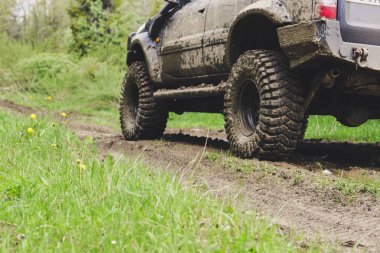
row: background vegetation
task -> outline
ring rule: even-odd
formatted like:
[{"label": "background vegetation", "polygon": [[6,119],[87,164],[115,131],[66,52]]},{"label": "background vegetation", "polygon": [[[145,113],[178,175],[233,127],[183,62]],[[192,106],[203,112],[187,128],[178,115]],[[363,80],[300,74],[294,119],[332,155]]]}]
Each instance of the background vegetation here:
[{"label": "background vegetation", "polygon": [[[58,109],[98,115],[93,119],[108,122],[116,128],[117,110],[117,103],[120,92],[120,83],[126,71],[125,63],[127,35],[143,23],[145,19],[161,5],[161,1],[146,0],[142,1],[127,0],[123,1],[102,1],[98,0],[90,1],[50,1],[44,0],[30,1],[15,1],[9,0],[9,4],[5,2],[0,2],[1,19],[6,21],[0,31],[0,96],[25,104],[53,109]],[[45,97],[52,97],[56,103],[51,103]]]}]

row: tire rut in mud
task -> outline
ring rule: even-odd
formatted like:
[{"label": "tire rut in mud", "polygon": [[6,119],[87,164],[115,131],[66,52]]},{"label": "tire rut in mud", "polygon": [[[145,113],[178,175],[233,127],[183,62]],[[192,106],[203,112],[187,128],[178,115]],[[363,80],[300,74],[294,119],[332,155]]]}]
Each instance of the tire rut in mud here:
[{"label": "tire rut in mud", "polygon": [[[364,143],[344,142],[310,139],[308,140],[302,140],[297,147],[296,151],[290,159],[289,162],[293,164],[297,164],[301,165],[318,161],[323,163],[327,163],[331,166],[340,168],[356,166],[374,168],[375,170],[380,167],[380,143]],[[180,142],[196,145],[203,145],[207,142],[209,147],[223,150],[227,152],[229,148],[229,145],[226,139],[225,134],[218,131],[209,131],[198,129],[194,131],[188,130],[188,132],[180,131],[172,129],[168,129],[163,137],[164,140],[173,142],[182,143]]]},{"label": "tire rut in mud", "polygon": [[[269,163],[270,166],[276,166],[276,170],[268,173],[260,171],[249,173],[244,173],[237,167],[244,166],[248,163],[254,166],[266,166],[266,164],[255,160],[246,160],[234,158],[234,165],[230,165],[230,157],[227,153],[228,145],[220,132],[209,132],[198,129],[194,131],[181,131],[168,129],[161,142],[153,141],[124,142],[121,135],[108,133],[99,133],[96,140],[105,154],[121,155],[126,154],[130,157],[139,158],[142,163],[155,168],[160,168],[175,174],[180,174],[189,169],[194,162],[194,158],[199,157],[206,143],[209,151],[218,152],[226,163],[217,163],[204,159],[199,162],[195,161],[198,165],[188,173],[193,175],[191,182],[197,185],[205,185],[207,189],[217,192],[219,197],[229,197],[238,196],[237,203],[247,210],[251,208],[257,210],[262,215],[270,217],[276,223],[285,227],[293,227],[298,231],[302,231],[311,238],[315,239],[316,233],[321,241],[328,241],[342,245],[362,244],[367,252],[375,252],[380,246],[380,241],[377,236],[380,222],[380,205],[379,200],[364,194],[354,201],[340,193],[332,187],[321,190],[314,183],[321,176],[316,172],[310,172],[316,161],[326,167],[332,168],[336,166],[343,169],[348,160],[333,164],[320,160],[320,156],[310,157],[299,156],[300,161],[285,163]],[[348,148],[351,153],[377,152],[377,144],[371,144],[366,145],[360,144],[332,143],[334,147],[329,154],[340,153],[342,148]],[[312,150],[317,148],[318,153],[326,155],[325,143],[321,141],[305,141],[301,150],[305,153],[309,144]],[[294,185],[295,179],[300,171],[305,174],[303,181],[298,186]],[[370,168],[362,167],[362,169],[380,171],[380,169],[372,164]],[[94,131],[87,129],[89,135],[94,135]]]},{"label": "tire rut in mud", "polygon": [[[187,171],[191,176],[185,177],[185,181],[215,193],[220,198],[231,198],[246,210],[255,209],[261,215],[267,216],[279,225],[287,228],[291,227],[306,234],[309,238],[332,242],[337,245],[349,245],[357,243],[364,246],[368,252],[375,252],[380,246],[377,229],[380,229],[380,201],[369,194],[361,194],[356,200],[344,195],[332,186],[321,189],[317,182],[322,176],[321,169],[318,169],[317,162],[325,168],[350,168],[344,167],[343,163],[334,164],[320,160],[320,157],[309,158],[299,155],[302,161],[288,162],[261,162],[253,159],[247,160],[236,158],[228,154],[228,143],[220,138],[220,133],[209,133],[210,138],[205,138],[199,129],[194,137],[194,132],[168,130],[160,142],[154,141],[124,142],[119,134],[112,138],[98,139],[98,143],[106,154],[121,155],[126,154],[130,157],[138,158],[143,163],[151,167],[175,174],[180,175]],[[215,157],[207,158],[207,154],[200,159],[206,143],[208,151],[219,154]],[[379,167],[359,167],[369,171],[380,171]],[[245,173],[242,168],[246,168],[248,164],[253,170]],[[297,183],[297,178],[301,174],[303,179]]]}]

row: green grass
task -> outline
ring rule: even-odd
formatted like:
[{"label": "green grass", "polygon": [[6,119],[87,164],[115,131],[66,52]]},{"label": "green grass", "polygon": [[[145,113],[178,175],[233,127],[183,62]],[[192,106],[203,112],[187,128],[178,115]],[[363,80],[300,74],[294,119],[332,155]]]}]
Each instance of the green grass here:
[{"label": "green grass", "polygon": [[324,185],[333,185],[337,190],[341,192],[345,195],[355,197],[360,196],[360,194],[368,194],[373,196],[376,198],[380,198],[380,175],[376,171],[366,170],[354,170],[346,172],[340,171],[334,172],[339,177],[334,180],[330,180]]},{"label": "green grass", "polygon": [[335,118],[331,117],[323,116],[311,116],[309,122],[309,126],[306,134],[306,138],[313,138],[331,140],[347,141],[362,142],[380,142],[380,120],[371,120],[361,126],[354,128],[347,127],[337,122]]},{"label": "green grass", "polygon": [[338,190],[344,194],[348,196],[358,196],[359,193],[370,194],[379,199],[380,195],[380,181],[373,180],[369,181],[363,182],[360,180],[355,179],[355,181],[351,180],[344,179],[340,179],[333,183]]},{"label": "green grass", "polygon": [[168,127],[173,128],[178,128],[185,129],[194,128],[217,129],[215,130],[224,129],[224,119],[222,114],[197,113],[184,113],[183,115],[179,115],[172,113],[171,112],[168,123]]},{"label": "green grass", "polygon": [[[333,179],[326,177],[319,177],[316,181],[317,183],[316,187],[322,189],[320,190],[325,191],[328,189],[334,189],[336,190],[348,198],[348,202],[359,198],[363,198],[364,195],[372,196],[378,199],[380,198],[380,181],[377,179],[366,177],[368,178],[356,177],[349,178],[335,177]],[[333,194],[331,196],[334,198],[338,197]],[[340,202],[343,200],[335,199]],[[348,204],[347,202],[344,204]]]},{"label": "green grass", "polygon": [[[150,170],[135,162],[109,156],[105,159],[99,159],[92,141],[81,142],[62,125],[54,127],[48,119],[34,120],[16,117],[0,111],[0,161],[0,243],[0,252],[180,252],[295,252],[301,250],[296,246],[301,237],[293,235],[283,235],[277,227],[270,225],[264,220],[257,218],[254,213],[245,213],[233,207],[229,201],[221,202],[206,194],[201,194],[192,188],[186,190],[173,178],[166,174]],[[34,129],[33,135],[26,132],[29,127]],[[308,251],[320,251],[318,247]]]}]

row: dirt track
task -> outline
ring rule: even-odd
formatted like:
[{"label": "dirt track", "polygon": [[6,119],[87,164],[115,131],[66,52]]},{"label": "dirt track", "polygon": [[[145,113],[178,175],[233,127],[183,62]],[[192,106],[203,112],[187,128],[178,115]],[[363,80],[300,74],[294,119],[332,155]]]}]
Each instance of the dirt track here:
[{"label": "dirt track", "polygon": [[[320,181],[324,177],[321,172],[324,169],[339,169],[374,175],[380,174],[380,144],[327,143],[316,140],[301,143],[296,154],[289,162],[271,163],[238,159],[227,155],[228,145],[224,139],[224,133],[216,132],[209,132],[199,129],[192,130],[181,133],[177,130],[168,130],[161,141],[148,141],[126,142],[119,133],[106,127],[86,125],[77,122],[72,118],[70,128],[81,138],[89,136],[95,139],[103,154],[122,155],[138,159],[152,168],[169,171],[183,175],[187,184],[196,185],[221,197],[232,197],[237,205],[242,205],[245,210],[255,209],[262,215],[266,216],[286,229],[290,227],[303,232],[310,237],[332,242],[341,245],[346,245],[341,250],[349,250],[348,246],[355,244],[359,245],[358,251],[380,252],[380,201],[369,194],[363,193],[353,199],[342,194],[331,185],[322,188]],[[0,107],[24,114],[28,114],[36,110],[5,101],[0,101]],[[335,180],[337,176],[330,176],[330,180]]]}]

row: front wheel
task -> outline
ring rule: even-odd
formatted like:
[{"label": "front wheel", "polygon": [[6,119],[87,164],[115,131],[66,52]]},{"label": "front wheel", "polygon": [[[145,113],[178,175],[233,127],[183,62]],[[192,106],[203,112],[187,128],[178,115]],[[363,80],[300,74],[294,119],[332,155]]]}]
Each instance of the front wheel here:
[{"label": "front wheel", "polygon": [[272,51],[262,50],[257,50],[244,53],[233,67],[231,71],[225,96],[225,103],[224,110],[226,131],[232,153],[243,158],[250,158],[255,156],[260,159],[273,160],[277,160],[287,158],[295,149],[297,144],[302,136],[304,117],[304,109],[303,105],[304,101],[302,87],[293,74],[289,69],[289,65],[287,59],[280,53]]},{"label": "front wheel", "polygon": [[127,74],[123,82],[122,94],[120,102],[120,122],[123,135],[126,140],[151,139],[160,138],[165,130],[168,116],[168,112],[161,103],[154,98],[153,94],[155,90],[150,78],[146,64],[143,62],[136,62],[131,65]]}]

